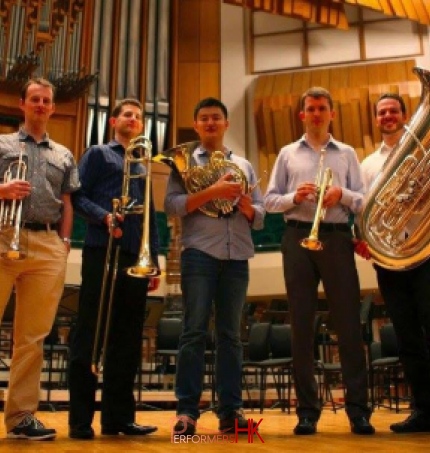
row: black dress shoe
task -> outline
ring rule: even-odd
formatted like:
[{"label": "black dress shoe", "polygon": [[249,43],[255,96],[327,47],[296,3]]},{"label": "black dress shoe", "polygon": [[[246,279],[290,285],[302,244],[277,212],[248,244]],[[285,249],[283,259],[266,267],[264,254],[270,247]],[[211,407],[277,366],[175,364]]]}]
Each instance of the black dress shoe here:
[{"label": "black dress shoe", "polygon": [[129,424],[115,425],[104,425],[102,428],[102,435],[115,435],[122,434],[132,436],[143,436],[155,432],[158,428],[154,426],[145,426],[134,423],[127,423]]},{"label": "black dress shoe", "polygon": [[316,433],[317,421],[317,420],[311,418],[305,417],[300,417],[298,423],[294,429],[294,434],[299,435],[311,435]]},{"label": "black dress shoe", "polygon": [[73,439],[88,440],[93,439],[94,437],[94,432],[93,428],[89,425],[80,425],[78,426],[73,426],[75,427],[70,426],[69,433],[69,437]]},{"label": "black dress shoe", "polygon": [[375,430],[373,426],[372,426],[367,418],[363,416],[357,416],[359,417],[354,417],[350,419],[351,431],[356,434],[363,435],[367,435],[374,434]]},{"label": "black dress shoe", "polygon": [[396,433],[409,433],[426,432],[430,432],[430,417],[415,410],[406,420],[390,425],[390,430]]}]

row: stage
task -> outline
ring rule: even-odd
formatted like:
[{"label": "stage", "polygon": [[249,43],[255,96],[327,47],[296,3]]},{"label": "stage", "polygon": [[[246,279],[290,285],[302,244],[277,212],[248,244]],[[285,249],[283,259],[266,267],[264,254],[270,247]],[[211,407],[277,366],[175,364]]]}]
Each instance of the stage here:
[{"label": "stage", "polygon": [[245,417],[260,422],[259,429],[260,437],[254,435],[249,443],[247,435],[239,436],[236,443],[234,436],[227,441],[217,436],[218,421],[214,413],[208,412],[203,414],[198,423],[197,435],[183,440],[172,438],[171,430],[175,420],[175,413],[171,411],[159,411],[155,412],[141,411],[137,412],[136,423],[159,426],[157,432],[146,437],[110,436],[100,436],[100,413],[96,413],[93,425],[97,436],[92,440],[86,441],[68,439],[68,413],[64,411],[56,412],[40,412],[36,415],[49,427],[57,429],[57,438],[53,441],[35,442],[3,439],[6,434],[3,425],[0,429],[0,445],[3,453],[32,452],[40,450],[44,452],[67,453],[73,452],[92,453],[101,452],[106,453],[122,451],[129,453],[140,452],[162,453],[166,451],[187,452],[191,451],[218,452],[229,450],[235,452],[248,451],[266,453],[276,451],[285,451],[289,453],[317,452],[321,453],[370,452],[405,453],[423,451],[428,447],[429,433],[400,435],[392,433],[389,429],[390,424],[405,419],[408,413],[397,414],[386,409],[375,410],[372,420],[377,432],[372,436],[358,436],[351,433],[347,417],[344,410],[334,413],[326,407],[323,411],[318,427],[317,435],[310,436],[294,436],[292,431],[297,421],[296,415],[283,413],[278,409],[265,410],[262,415],[257,411],[245,410]]}]

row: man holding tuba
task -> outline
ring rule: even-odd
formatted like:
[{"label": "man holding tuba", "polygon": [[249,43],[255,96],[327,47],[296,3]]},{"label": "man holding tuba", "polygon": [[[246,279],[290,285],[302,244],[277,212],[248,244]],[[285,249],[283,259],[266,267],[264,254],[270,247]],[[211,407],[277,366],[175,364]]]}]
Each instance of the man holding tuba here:
[{"label": "man holding tuba", "polygon": [[[55,88],[48,80],[36,78],[28,81],[22,88],[19,105],[24,115],[23,125],[17,133],[0,135],[0,170],[2,175],[12,168],[11,177],[0,183],[0,199],[2,215],[0,237],[1,248],[0,267],[0,314],[2,315],[11,295],[12,289],[15,288],[14,340],[12,361],[10,368],[9,389],[4,414],[7,437],[13,439],[45,440],[56,437],[56,430],[47,428],[34,416],[39,404],[40,376],[43,359],[43,340],[51,330],[63,290],[73,221],[71,194],[79,185],[76,163],[70,150],[50,139],[47,132],[47,124],[55,109],[54,98]],[[24,179],[16,175],[13,169],[25,175]]]},{"label": "man holding tuba", "polygon": [[[377,275],[378,285],[394,327],[398,341],[400,358],[404,367],[406,378],[411,388],[414,404],[412,414],[402,422],[391,424],[390,429],[396,433],[430,432],[430,353],[428,340],[430,333],[430,260],[427,260],[410,269],[402,270],[390,269],[374,264]],[[361,165],[364,179],[368,191],[387,160],[397,150],[396,146],[405,132],[407,115],[405,103],[401,96],[391,93],[384,93],[377,101],[374,108],[376,124],[382,135],[383,141],[379,149],[365,159]],[[360,241],[356,247],[357,253],[366,258],[370,258],[365,242]]]},{"label": "man holding tuba", "polygon": [[[82,188],[73,196],[73,203],[77,213],[83,216],[88,221],[82,257],[82,277],[77,324],[71,344],[69,372],[70,405],[69,418],[69,437],[76,439],[91,439],[95,436],[92,426],[95,409],[95,402],[98,377],[92,373],[91,364],[103,277],[106,269],[118,268],[117,276],[109,275],[108,287],[105,293],[108,298],[111,284],[116,283],[112,301],[112,313],[106,347],[102,352],[104,359],[101,411],[102,434],[111,435],[119,434],[141,436],[157,431],[156,426],[142,426],[135,423],[135,404],[133,389],[141,354],[142,335],[148,286],[157,282],[158,278],[137,278],[128,276],[124,269],[133,265],[138,259],[143,227],[142,215],[117,215],[112,220],[112,200],[121,198],[123,191],[123,171],[125,167],[125,153],[131,143],[143,130],[143,109],[141,103],[134,99],[123,99],[113,110],[109,122],[114,131],[114,138],[108,144],[91,146],[82,157],[79,163],[79,172]],[[129,181],[128,194],[137,205],[142,205],[147,191],[144,166],[139,163],[132,163],[130,168],[132,175],[142,175]],[[150,223],[150,252],[153,262],[158,266],[158,236],[154,209],[151,198],[149,216],[145,221]],[[107,260],[109,237],[110,233],[115,236],[119,250],[119,260],[115,266],[115,253]]]},{"label": "man holding tuba", "polygon": [[[329,126],[335,114],[330,93],[322,87],[312,87],[302,95],[300,116],[306,132],[299,140],[281,149],[274,165],[265,197],[265,206],[268,212],[283,212],[286,226],[282,240],[283,267],[291,318],[293,337],[292,349],[294,362],[295,383],[298,400],[297,413],[299,420],[293,432],[297,435],[310,435],[316,433],[318,420],[321,414],[321,404],[314,375],[314,323],[318,299],[318,285],[322,279],[330,313],[338,338],[343,378],[346,388],[346,411],[350,421],[352,432],[356,434],[374,434],[374,429],[369,420],[367,373],[365,355],[361,336],[360,313],[360,289],[354,254],[351,229],[348,223],[349,214],[357,212],[361,206],[363,186],[358,159],[353,148],[334,139],[329,132]],[[314,182],[315,175],[325,174],[328,167],[334,183],[326,185],[327,180]],[[311,230],[316,231],[314,217],[319,223],[319,240],[307,238]],[[320,187],[328,185],[325,194]],[[322,203],[323,211],[316,209]]]},{"label": "man holding tuba", "polygon": [[[169,179],[165,202],[166,214],[180,217],[182,222],[181,284],[184,310],[183,330],[180,340],[177,362],[176,383],[177,411],[178,419],[174,428],[174,434],[191,435],[195,433],[203,384],[207,333],[213,306],[215,317],[216,364],[215,379],[218,396],[217,412],[220,431],[234,433],[236,421],[240,429],[248,428],[248,420],[242,416],[242,346],[240,336],[240,323],[249,280],[249,270],[248,259],[254,255],[254,247],[251,236],[251,228],[262,229],[264,221],[263,201],[252,166],[247,160],[234,154],[224,144],[224,135],[229,126],[228,113],[225,105],[216,98],[205,98],[198,103],[194,111],[194,128],[200,139],[200,143],[186,158],[190,164],[189,173],[194,169],[199,173],[202,189],[194,192],[187,190],[180,173],[172,171]],[[213,215],[204,208],[209,204],[214,206]],[[253,189],[244,190],[244,185]],[[183,173],[185,179],[189,176]]]}]

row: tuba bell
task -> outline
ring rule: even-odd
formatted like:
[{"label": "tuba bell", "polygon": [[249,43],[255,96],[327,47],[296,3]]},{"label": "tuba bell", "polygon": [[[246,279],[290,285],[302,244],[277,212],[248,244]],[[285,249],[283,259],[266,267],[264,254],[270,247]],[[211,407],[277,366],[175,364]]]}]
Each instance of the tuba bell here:
[{"label": "tuba bell", "polygon": [[[188,193],[196,193],[212,185],[220,178],[226,174],[232,175],[232,182],[240,183],[242,188],[242,193],[250,193],[250,188],[246,176],[239,166],[225,158],[225,154],[221,151],[216,151],[212,152],[208,164],[200,166],[194,164],[192,154],[200,142],[194,141],[184,143],[165,151],[154,158],[155,162],[161,162],[170,166],[174,172],[181,176],[185,188]],[[232,202],[224,199],[213,199],[198,209],[206,215],[212,217],[222,217],[228,215],[235,210],[236,200]]]},{"label": "tuba bell", "polygon": [[419,77],[422,87],[420,102],[408,124],[404,126],[405,131],[364,200],[364,208],[358,220],[362,239],[366,241],[370,252],[375,263],[387,269],[403,270],[415,267],[430,256],[430,112],[430,71],[415,67],[413,71]]}]

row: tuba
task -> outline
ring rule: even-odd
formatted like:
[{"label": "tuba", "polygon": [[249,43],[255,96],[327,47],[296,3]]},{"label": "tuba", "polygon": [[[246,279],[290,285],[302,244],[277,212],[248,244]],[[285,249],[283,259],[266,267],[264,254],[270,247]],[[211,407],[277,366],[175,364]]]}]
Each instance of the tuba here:
[{"label": "tuba", "polygon": [[359,219],[359,226],[362,238],[367,242],[369,250],[375,263],[387,269],[404,270],[415,267],[430,256],[430,92],[430,71],[414,67],[414,72],[419,77],[422,87],[420,102],[409,122],[398,144],[391,154],[364,201],[364,207]]},{"label": "tuba", "polygon": [[[235,164],[227,159],[222,151],[215,151],[211,153],[209,163],[203,166],[193,165],[192,154],[194,150],[201,142],[196,141],[184,143],[165,151],[154,158],[155,161],[164,163],[170,166],[174,172],[181,176],[186,191],[191,194],[196,193],[214,184],[218,179],[226,174],[232,174],[232,182],[237,182],[241,184],[243,193],[249,193],[250,190],[246,176],[242,170]],[[214,199],[199,208],[206,215],[212,217],[221,217],[226,216],[234,211],[237,200],[232,202],[224,199]]]}]

